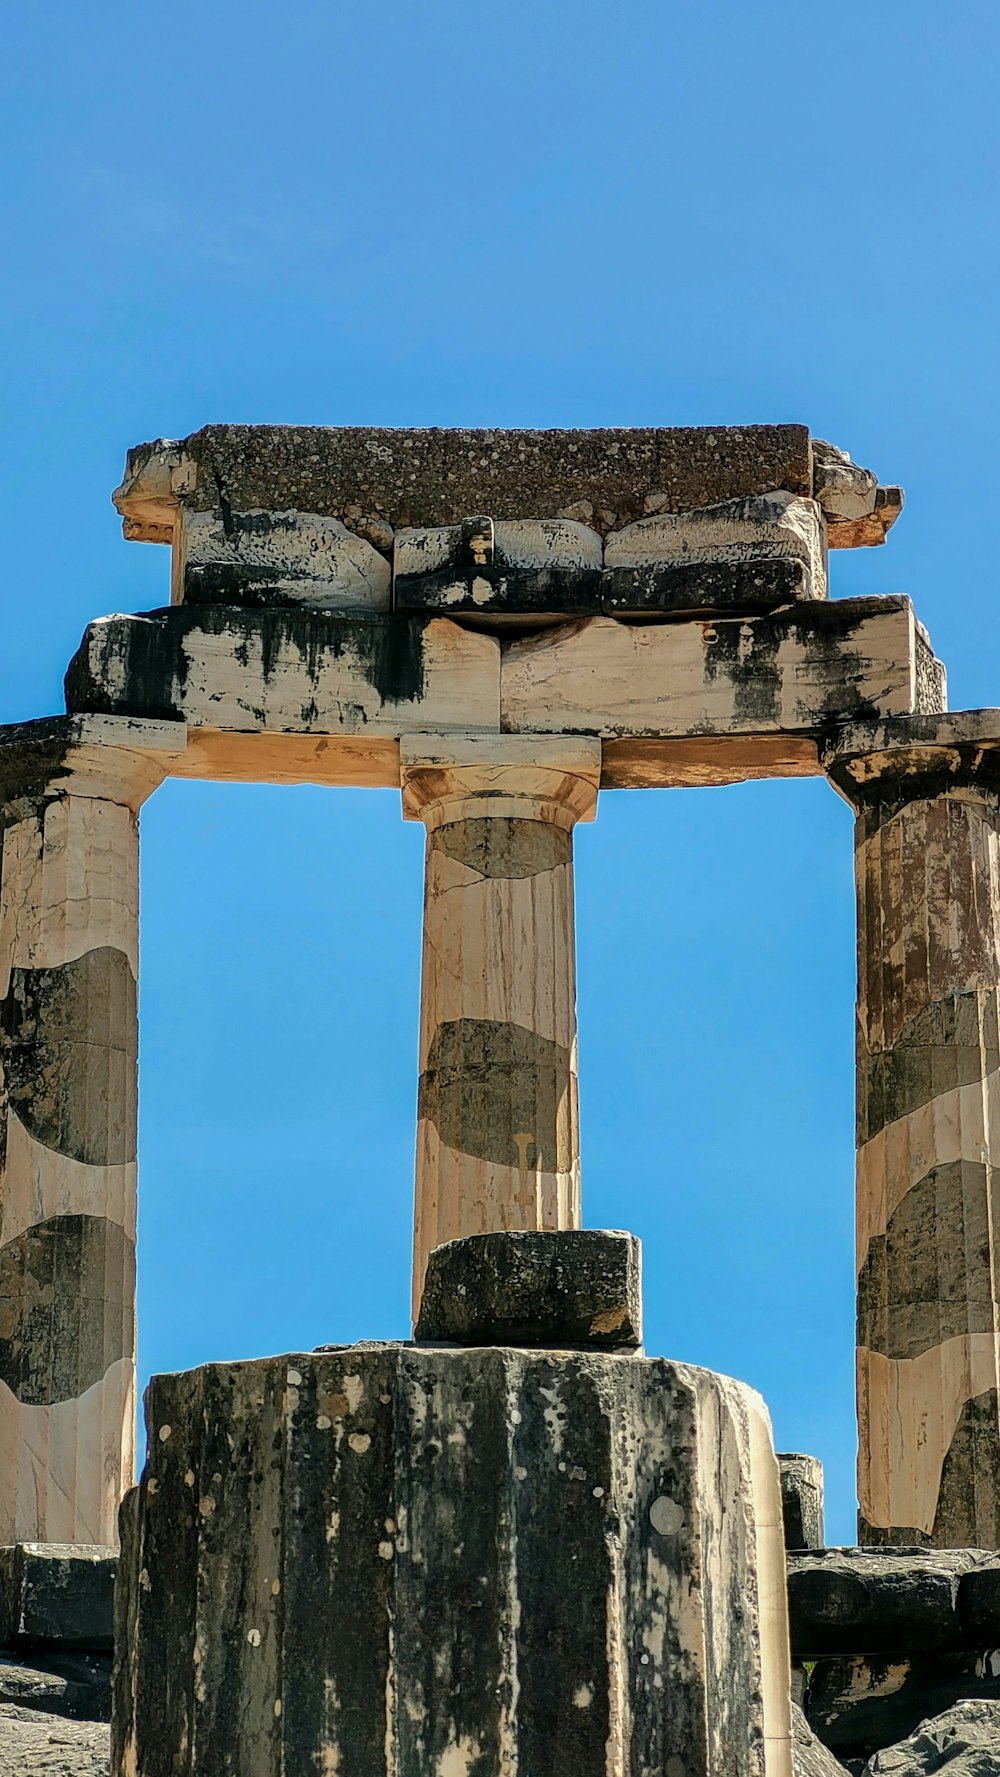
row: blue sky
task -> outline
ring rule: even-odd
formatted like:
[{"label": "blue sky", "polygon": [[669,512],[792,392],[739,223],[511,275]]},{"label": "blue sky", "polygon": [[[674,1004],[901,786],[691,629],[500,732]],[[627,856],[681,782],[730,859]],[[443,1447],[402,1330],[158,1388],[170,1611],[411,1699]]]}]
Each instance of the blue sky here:
[{"label": "blue sky", "polygon": [[[53,3],[8,17],[4,61],[4,260],[0,354],[8,414],[2,484],[5,585],[0,720],[59,711],[63,669],[90,617],[168,601],[167,551],[124,543],[108,500],[130,443],[219,421],[406,424],[583,425],[802,421],[907,490],[908,506],[887,547],[833,558],[833,595],[908,591],[948,664],[953,708],[1000,702],[992,525],[996,450],[1000,13],[991,0],[810,6],[767,0],[481,3],[174,1],[170,8]],[[643,1236],[649,1350],[726,1370],[763,1390],[781,1446],[825,1459],[830,1539],[853,1539],[853,897],[850,813],[821,781],[716,790],[609,794],[577,840],[584,1218]],[[140,1367],[153,1371],[407,1329],[423,833],[401,821],[395,794],[170,784],[143,811]]]}]

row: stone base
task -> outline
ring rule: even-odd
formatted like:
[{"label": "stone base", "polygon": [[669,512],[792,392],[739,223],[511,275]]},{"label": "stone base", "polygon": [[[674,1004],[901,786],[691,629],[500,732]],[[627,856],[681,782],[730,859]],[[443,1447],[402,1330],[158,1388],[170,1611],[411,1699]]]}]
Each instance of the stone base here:
[{"label": "stone base", "polygon": [[112,1768],[149,1777],[307,1777],[320,1770],[369,1777],[642,1777],[790,1777],[789,1670],[780,1494],[767,1417],[757,1395],[730,1380],[671,1362],[602,1353],[372,1344],[155,1377],[147,1394],[148,1458],[142,1482],[123,1505]]},{"label": "stone base", "polygon": [[0,1547],[0,1647],[31,1647],[60,1649],[111,1650],[113,1630],[113,1601],[117,1552],[103,1545],[30,1543]]}]

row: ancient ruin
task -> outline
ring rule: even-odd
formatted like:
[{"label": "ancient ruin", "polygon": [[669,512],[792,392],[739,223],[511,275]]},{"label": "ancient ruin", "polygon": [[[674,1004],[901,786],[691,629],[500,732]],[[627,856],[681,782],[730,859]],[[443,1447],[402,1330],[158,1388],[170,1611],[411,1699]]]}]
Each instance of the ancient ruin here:
[{"label": "ancient ruin", "polygon": [[[119,1777],[790,1777],[864,1760],[966,1698],[980,1735],[1000,1686],[1000,1435],[992,1145],[1000,1070],[1000,711],[947,712],[945,673],[907,597],[829,598],[828,550],[883,544],[903,496],[799,425],[729,428],[524,432],[220,426],[132,450],[115,500],[128,538],[171,546],[171,606],[92,622],[66,674],[66,713],[0,729],[0,1065],[0,1643],[0,1750],[27,1710],[98,1714],[119,1523],[112,1770]],[[642,1353],[639,1248],[626,1234],[581,1229],[572,830],[598,816],[602,792],[823,774],[855,809],[858,913],[858,1295],[859,1547],[822,1550],[822,1475],[809,1457],[775,1458],[765,1406],[742,1384]],[[147,1398],[148,1458],[134,1486],[138,811],[165,777],[400,788],[402,816],[426,827],[413,1277],[414,1341],[282,1355],[154,1379]]]}]

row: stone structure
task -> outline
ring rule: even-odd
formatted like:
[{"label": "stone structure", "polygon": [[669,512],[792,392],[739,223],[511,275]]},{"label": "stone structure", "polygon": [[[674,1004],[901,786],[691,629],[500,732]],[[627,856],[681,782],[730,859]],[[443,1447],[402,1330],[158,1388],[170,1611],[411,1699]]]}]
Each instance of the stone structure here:
[{"label": "stone structure", "polygon": [[[429,1447],[417,1407],[434,1399],[462,1442],[462,1389],[477,1388],[502,1481],[494,1522],[496,1670],[509,1673],[521,1581],[511,1576],[534,1519],[517,1517],[519,1470],[553,1507],[563,1485],[516,1431],[544,1387],[592,1399],[591,1450],[618,1451],[601,1510],[623,1517],[637,1449],[679,1437],[696,1520],[715,1548],[719,1505],[704,1477],[724,1445],[737,1453],[718,1486],[750,1523],[774,1466],[757,1410],[730,1384],[638,1355],[637,1285],[619,1246],[550,1265],[536,1325],[523,1303],[535,1242],[575,1236],[581,1220],[572,862],[575,822],[594,819],[600,790],[732,783],[755,777],[826,774],[856,810],[859,917],[858,1174],[860,1537],[869,1544],[999,1545],[998,1293],[992,1207],[1000,968],[998,711],[946,714],[945,675],[907,598],[830,599],[828,550],[884,543],[903,495],[800,426],[546,433],[223,427],[133,450],[116,500],[127,536],[172,547],[170,607],[91,623],[66,675],[67,715],[0,730],[0,1544],[114,1544],[116,1505],[133,1477],[137,808],[164,776],[400,788],[403,814],[427,828],[413,1300],[421,1345],[282,1361],[157,1385],[153,1416],[171,1427],[129,1509],[128,1623],[144,1653],[123,1682],[121,1748],[160,1732],[140,1660],[154,1660],[155,1613],[140,1578],[165,1571],[157,1498],[198,1397],[216,1432],[232,1406],[250,1454],[277,1426],[280,1374],[351,1404],[354,1377],[387,1409],[368,1426],[286,1402],[282,1486],[314,1485],[336,1448],[334,1487],[348,1486],[353,1437],[369,1439],[430,1525],[444,1491],[476,1478]],[[625,1745],[655,1747],[621,1651],[642,1610],[631,1579],[658,1544],[631,1522],[611,1562],[590,1549],[611,1637],[563,1728],[595,1770],[602,1708],[610,1771],[638,1770]],[[713,1675],[724,1594],[705,1577],[693,1617],[674,1598],[663,1633],[702,1636],[689,1676],[706,1722],[684,1774],[783,1768],[789,1740],[762,1663],[747,1681],[740,1727]],[[433,1745],[436,1777],[458,1777],[452,1750],[477,1738],[437,1691],[420,1740],[397,1714],[382,1769],[409,1772]],[[191,1460],[199,1494],[176,1493],[177,1602],[229,1518]],[[518,1709],[504,1690],[484,1756],[539,1769],[529,1695],[539,1677],[526,1653]],[[272,1680],[270,1745],[287,1760],[316,1753],[316,1690],[298,1694],[290,1726]],[[821,1539],[821,1499],[807,1458],[784,1470],[789,1542]],[[724,1557],[737,1592],[773,1621],[772,1568],[753,1539]],[[408,1617],[419,1608],[413,1554],[388,1504],[385,1565]],[[301,1548],[311,1583],[337,1585],[332,1554]],[[751,1672],[754,1635],[729,1626],[732,1671]],[[238,1463],[229,1486],[234,1517],[257,1508]],[[222,1578],[204,1633],[223,1633],[229,1606]],[[232,1701],[252,1668],[243,1653],[219,1691]],[[400,1654],[393,1697],[416,1681]],[[439,1537],[442,1584],[460,1581]],[[654,1370],[672,1403],[648,1404]],[[379,1635],[394,1621],[384,1578]],[[320,1660],[307,1681],[338,1686]],[[506,1258],[476,1240],[512,1240]],[[178,1742],[176,1770],[198,1768]],[[448,1350],[448,1331],[478,1349]]]}]

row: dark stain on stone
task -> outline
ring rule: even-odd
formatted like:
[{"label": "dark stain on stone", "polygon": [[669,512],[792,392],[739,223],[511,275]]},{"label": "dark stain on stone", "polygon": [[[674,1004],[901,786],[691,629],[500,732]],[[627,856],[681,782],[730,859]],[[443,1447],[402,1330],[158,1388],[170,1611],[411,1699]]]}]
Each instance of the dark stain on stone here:
[{"label": "dark stain on stone", "polygon": [[1000,1542],[1000,1421],[997,1392],[994,1388],[967,1400],[943,1463],[932,1541],[938,1546],[996,1548]]},{"label": "dark stain on stone", "polygon": [[[496,563],[489,566],[438,569],[425,573],[399,575],[394,583],[394,600],[397,611],[426,611],[448,616],[464,614],[484,617],[499,612],[578,616],[598,613],[602,607],[603,580],[601,568],[549,565],[532,568],[515,568]],[[464,589],[459,597],[455,595],[458,588]],[[491,592],[484,596],[487,585]]]},{"label": "dark stain on stone", "polygon": [[783,625],[754,626],[750,634],[750,646],[746,643],[741,622],[730,620],[704,626],[706,648],[705,657],[705,677],[708,684],[725,679],[732,687],[734,713],[738,718],[771,727],[778,719],[780,714],[781,671],[778,662],[778,650],[784,638]]},{"label": "dark stain on stone", "polygon": [[546,822],[508,817],[479,818],[473,817],[435,828],[429,837],[427,850],[444,854],[486,878],[519,880],[556,869],[572,861],[572,837],[570,832]]},{"label": "dark stain on stone", "polygon": [[665,611],[675,615],[708,611],[757,613],[811,596],[804,562],[795,558],[777,557],[739,563],[709,562],[605,568],[603,572],[603,607],[609,615]]},{"label": "dark stain on stone", "polygon": [[0,1043],[9,1105],[35,1140],[68,1157],[91,1165],[114,1165],[134,1160],[136,1152],[137,991],[129,960],[121,950],[108,946],[92,949],[76,960],[50,969],[13,968],[7,995],[0,1005]]},{"label": "dark stain on stone", "polygon": [[23,1405],[45,1405],[76,1398],[104,1376],[109,1367],[132,1351],[131,1334],[135,1280],[135,1246],[120,1225],[98,1216],[65,1214],[37,1223],[0,1248],[0,1378]]},{"label": "dark stain on stone", "polygon": [[872,1239],[858,1276],[858,1345],[892,1359],[912,1359],[953,1337],[994,1331],[992,1287],[988,1168],[982,1163],[959,1160],[938,1165],[908,1191],[891,1216],[885,1233]]},{"label": "dark stain on stone", "polygon": [[858,1143],[865,1143],[889,1123],[909,1114],[943,1093],[981,1081],[1000,1068],[1000,994],[997,989],[952,994],[929,1004],[906,1023],[892,1049],[858,1057]]},{"label": "dark stain on stone", "polygon": [[438,1025],[419,1085],[417,1114],[433,1122],[444,1145],[487,1161],[535,1172],[566,1172],[575,1161],[572,1076],[569,1049],[515,1023],[464,1018]]}]

